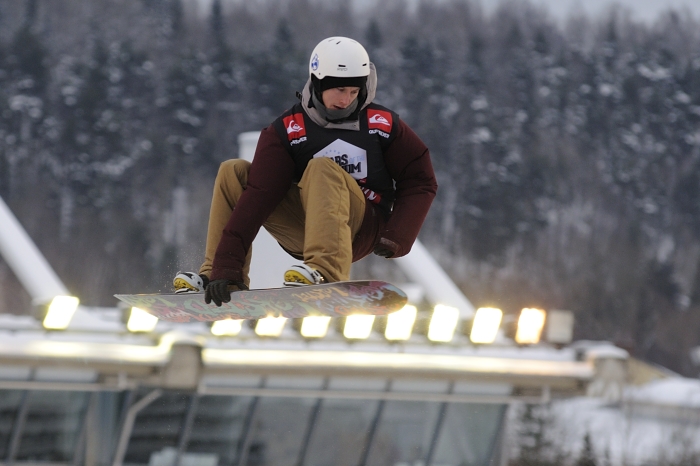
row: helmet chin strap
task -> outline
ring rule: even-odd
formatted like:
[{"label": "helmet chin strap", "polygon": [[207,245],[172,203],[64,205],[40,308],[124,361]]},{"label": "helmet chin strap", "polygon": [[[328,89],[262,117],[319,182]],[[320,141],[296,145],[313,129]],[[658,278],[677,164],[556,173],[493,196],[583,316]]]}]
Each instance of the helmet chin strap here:
[{"label": "helmet chin strap", "polygon": [[349,117],[356,109],[358,104],[358,100],[357,98],[347,107],[343,109],[328,109],[318,98],[312,89],[311,97],[314,107],[322,118],[329,122],[334,123]]}]

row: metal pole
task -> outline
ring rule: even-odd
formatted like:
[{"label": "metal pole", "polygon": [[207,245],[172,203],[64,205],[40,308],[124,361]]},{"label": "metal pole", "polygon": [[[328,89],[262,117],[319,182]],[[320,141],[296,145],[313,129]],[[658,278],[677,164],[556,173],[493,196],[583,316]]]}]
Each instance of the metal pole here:
[{"label": "metal pole", "polygon": [[[425,460],[425,465],[430,466],[432,465],[437,449],[440,433],[445,420],[448,403],[442,402],[440,405],[435,427],[429,448]],[[448,394],[452,394],[454,387],[454,382],[451,382],[448,388]]]},{"label": "metal pole", "polygon": [[[250,446],[253,438],[253,431],[252,427],[256,419],[259,408],[260,397],[255,396],[252,400],[245,420],[242,429],[242,435],[238,450],[238,459],[237,466],[246,466],[248,458]],[[259,388],[264,388],[266,381],[264,377],[260,383]]]},{"label": "metal pole", "polygon": [[[121,407],[119,415],[119,420],[117,425],[123,429],[125,423],[129,408],[130,408],[136,396],[136,390],[132,389],[127,392],[124,397]],[[111,454],[112,452],[115,458],[118,445],[119,437],[110,435],[111,440],[109,446]]]},{"label": "metal pole", "polygon": [[78,466],[84,463],[86,463],[87,437],[89,423],[97,401],[97,392],[92,392],[89,397],[83,420],[75,447],[72,463],[73,466]]},{"label": "metal pole", "polygon": [[490,460],[489,464],[500,465],[505,465],[508,459],[506,454],[508,441],[506,427],[507,412],[511,405],[503,405],[501,408],[501,412],[499,416],[499,429],[496,438],[493,440],[491,450]]},{"label": "metal pole", "polygon": [[19,449],[20,440],[25,426],[28,412],[28,400],[30,393],[29,391],[25,391],[22,395],[16,419],[14,424],[6,461],[6,466],[12,466],[13,464]]},{"label": "metal pole", "polygon": [[420,392],[353,391],[349,390],[338,390],[278,389],[244,388],[222,387],[208,387],[204,386],[197,392],[201,395],[222,396],[240,396],[286,398],[315,398],[353,400],[369,400],[436,402],[459,403],[504,404],[515,402],[542,404],[542,396],[479,395],[475,394],[455,394]]},{"label": "metal pole", "polygon": [[15,275],[36,303],[48,302],[58,295],[69,295],[68,291],[56,273],[4,201],[0,197],[0,223],[2,227],[0,231],[0,254],[5,260]]},{"label": "metal pole", "polygon": [[[359,466],[366,466],[375,438],[376,434],[386,402],[386,400],[382,399],[378,402],[377,409],[369,430],[365,443],[365,447],[362,452],[362,455],[360,459]],[[391,390],[392,381],[388,379],[385,389],[386,393]]]},{"label": "metal pole", "polygon": [[163,391],[162,389],[155,389],[129,408],[122,429],[112,466],[122,466],[124,458],[135,420],[138,413],[162,395]]},{"label": "metal pole", "polygon": [[[323,398],[318,398],[312,410],[305,434],[303,440],[297,464],[299,466],[303,466],[308,452],[309,445],[315,429],[322,404]],[[326,377],[323,383],[322,390],[326,390],[329,384],[329,378]]]},{"label": "metal pole", "polygon": [[194,423],[195,415],[198,406],[199,396],[197,393],[193,393],[191,397],[183,426],[180,435],[177,452],[173,466],[179,466],[181,458],[185,451],[189,442]]}]

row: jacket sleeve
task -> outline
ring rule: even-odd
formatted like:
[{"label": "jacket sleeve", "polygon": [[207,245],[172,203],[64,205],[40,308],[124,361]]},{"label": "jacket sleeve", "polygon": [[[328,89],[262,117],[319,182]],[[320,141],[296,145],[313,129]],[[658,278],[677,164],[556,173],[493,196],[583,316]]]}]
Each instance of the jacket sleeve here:
[{"label": "jacket sleeve", "polygon": [[380,243],[394,252],[393,257],[400,257],[409,253],[426,217],[431,204],[437,192],[437,182],[432,165],[428,148],[403,120],[399,120],[397,136],[391,143],[384,153],[385,162],[391,175],[395,182],[396,194],[392,212],[380,237]]},{"label": "jacket sleeve", "polygon": [[225,227],[214,257],[210,280],[227,279],[235,281],[243,281],[242,273],[246,255],[260,228],[288,192],[293,179],[294,163],[273,126],[271,125],[262,131],[258,142],[248,178],[248,182]]}]

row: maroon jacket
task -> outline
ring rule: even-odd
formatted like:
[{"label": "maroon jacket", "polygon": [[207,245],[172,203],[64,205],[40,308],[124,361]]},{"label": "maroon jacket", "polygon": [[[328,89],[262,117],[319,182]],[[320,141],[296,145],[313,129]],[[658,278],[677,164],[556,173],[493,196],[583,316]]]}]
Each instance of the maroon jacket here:
[{"label": "maroon jacket", "polygon": [[[437,183],[432,166],[428,149],[420,139],[402,120],[397,122],[397,135],[383,154],[385,163],[395,183],[395,199],[392,212],[387,218],[377,205],[367,201],[362,227],[353,241],[353,261],[359,260],[372,252],[381,239],[383,245],[394,252],[393,257],[400,257],[407,254],[415,241],[437,191]],[[294,178],[295,164],[275,128],[271,125],[261,132],[250,171],[247,186],[240,198],[224,230],[214,258],[210,280],[223,279],[242,282],[242,270],[246,254],[260,228],[289,190]]]}]

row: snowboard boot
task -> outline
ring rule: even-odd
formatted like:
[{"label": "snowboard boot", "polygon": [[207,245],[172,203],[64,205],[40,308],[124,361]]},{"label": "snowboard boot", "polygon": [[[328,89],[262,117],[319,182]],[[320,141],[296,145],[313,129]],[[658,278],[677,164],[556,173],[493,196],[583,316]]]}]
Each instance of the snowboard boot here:
[{"label": "snowboard boot", "polygon": [[192,272],[178,272],[173,281],[173,284],[175,293],[203,293],[209,281],[208,277],[204,275],[200,275]]},{"label": "snowboard boot", "polygon": [[293,265],[284,273],[284,286],[299,286],[312,285],[326,283],[326,281],[322,274],[316,270],[304,264],[299,265]]}]

